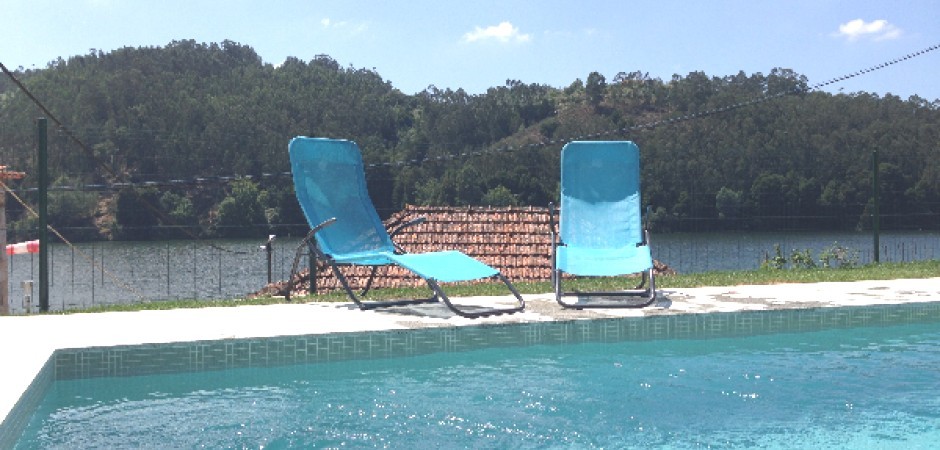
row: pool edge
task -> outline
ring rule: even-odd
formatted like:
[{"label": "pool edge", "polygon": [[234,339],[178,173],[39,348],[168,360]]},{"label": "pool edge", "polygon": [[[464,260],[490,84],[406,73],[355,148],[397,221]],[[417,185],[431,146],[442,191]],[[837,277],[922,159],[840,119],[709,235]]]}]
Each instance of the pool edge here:
[{"label": "pool edge", "polygon": [[0,388],[17,390],[0,397],[0,443],[4,443],[17,412],[23,411],[24,400],[35,394],[47,380],[50,365],[61,350],[127,346],[235,339],[259,339],[282,336],[301,336],[440,328],[460,329],[468,325],[514,325],[538,322],[564,321],[575,323],[601,319],[709,314],[713,313],[779,310],[800,310],[852,306],[894,306],[907,304],[940,302],[940,278],[754,286],[740,286],[663,290],[661,303],[642,310],[583,312],[561,311],[548,294],[526,296],[530,307],[524,313],[476,321],[450,316],[429,316],[360,311],[346,304],[296,304],[121,313],[76,314],[67,316],[0,317],[0,342],[8,343],[7,347],[0,346],[0,361],[12,364],[23,363],[25,353],[29,355],[27,366],[35,367],[28,381],[25,374]]}]

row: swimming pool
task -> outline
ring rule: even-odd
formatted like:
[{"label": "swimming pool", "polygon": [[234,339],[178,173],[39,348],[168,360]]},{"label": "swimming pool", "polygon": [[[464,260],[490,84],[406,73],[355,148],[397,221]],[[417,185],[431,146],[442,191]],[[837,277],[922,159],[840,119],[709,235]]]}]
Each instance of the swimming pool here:
[{"label": "swimming pool", "polygon": [[54,356],[54,380],[44,391],[17,444],[20,448],[137,447],[258,447],[271,448],[354,447],[519,447],[724,447],[927,447],[940,440],[940,383],[935,374],[940,365],[940,303],[895,306],[695,315],[337,335],[294,338],[61,351]]}]

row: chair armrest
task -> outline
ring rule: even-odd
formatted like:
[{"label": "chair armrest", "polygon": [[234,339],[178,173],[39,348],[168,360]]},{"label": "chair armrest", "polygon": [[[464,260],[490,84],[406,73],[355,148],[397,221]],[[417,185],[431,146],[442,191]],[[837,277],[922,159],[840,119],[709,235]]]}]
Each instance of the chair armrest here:
[{"label": "chair armrest", "polygon": [[403,254],[407,253],[400,245],[394,242],[393,238],[399,233],[406,228],[420,224],[426,222],[427,218],[422,216],[411,220],[397,227],[389,234],[389,238],[393,240],[392,244],[393,244],[398,254]]},{"label": "chair armrest", "polygon": [[[304,247],[310,245],[312,253],[314,251],[316,244],[311,244],[317,232],[326,227],[333,224],[337,221],[336,217],[332,217],[313,227],[308,233],[298,246],[295,252],[295,256],[291,266],[291,270],[286,287],[281,292],[285,297],[287,301],[291,301],[291,294],[294,286],[295,276],[298,273],[299,263]],[[311,283],[315,281],[316,273],[310,273]]]},{"label": "chair armrest", "polygon": [[325,227],[334,224],[337,220],[336,216],[331,218],[324,221],[312,228],[308,235],[312,236],[317,232]]},{"label": "chair armrest", "polygon": [[388,236],[393,237],[404,229],[406,228],[426,222],[426,217],[418,217],[407,222],[395,228]]}]

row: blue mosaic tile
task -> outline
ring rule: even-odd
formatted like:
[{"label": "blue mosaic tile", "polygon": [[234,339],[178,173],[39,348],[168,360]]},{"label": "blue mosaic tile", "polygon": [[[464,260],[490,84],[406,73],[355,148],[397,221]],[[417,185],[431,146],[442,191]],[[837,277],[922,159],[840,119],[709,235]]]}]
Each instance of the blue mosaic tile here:
[{"label": "blue mosaic tile", "polygon": [[256,367],[409,356],[440,352],[468,351],[481,348],[592,342],[613,342],[627,340],[698,339],[790,332],[940,320],[940,302],[846,308],[830,308],[679,315],[494,325],[305,336],[192,342],[170,344],[57,350],[51,360],[54,379],[66,379],[217,370],[245,367]]}]

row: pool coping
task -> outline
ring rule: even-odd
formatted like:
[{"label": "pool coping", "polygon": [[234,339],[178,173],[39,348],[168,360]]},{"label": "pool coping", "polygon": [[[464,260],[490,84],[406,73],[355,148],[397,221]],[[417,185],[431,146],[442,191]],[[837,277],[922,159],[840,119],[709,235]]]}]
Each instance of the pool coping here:
[{"label": "pool coping", "polygon": [[[442,305],[434,304],[360,312],[352,303],[308,303],[170,310],[0,317],[0,366],[3,372],[0,395],[0,428],[6,428],[18,404],[26,405],[35,401],[25,396],[42,390],[29,387],[54,381],[54,358],[59,350],[99,348],[211,341],[228,341],[293,336],[319,336],[343,333],[397,331],[430,328],[455,328],[479,325],[499,325],[699,314],[940,302],[940,278],[912,279],[668,289],[658,291],[657,301],[650,307],[639,309],[572,310],[560,308],[550,293],[525,296],[527,307],[523,313],[478,319],[468,319],[456,316]],[[512,300],[504,296],[454,300],[469,303],[504,304]],[[104,367],[131,365],[119,361]],[[101,375],[78,373],[76,377]]]}]

